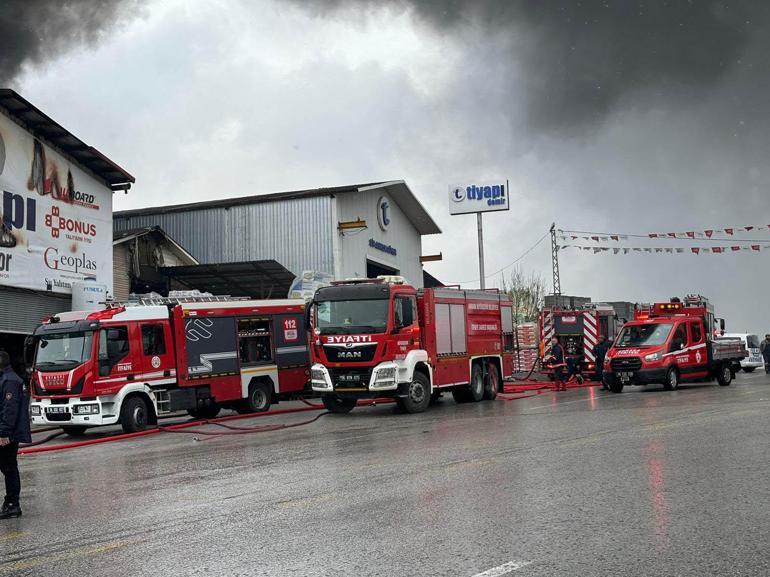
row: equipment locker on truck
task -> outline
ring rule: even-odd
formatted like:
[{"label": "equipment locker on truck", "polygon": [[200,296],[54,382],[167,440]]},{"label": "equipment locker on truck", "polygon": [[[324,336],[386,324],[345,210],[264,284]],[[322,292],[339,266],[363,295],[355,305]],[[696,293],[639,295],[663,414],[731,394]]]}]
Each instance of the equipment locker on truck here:
[{"label": "equipment locker on truck", "polygon": [[616,393],[622,392],[625,385],[644,385],[658,383],[668,390],[676,390],[681,382],[712,381],[716,379],[721,386],[728,386],[732,382],[741,360],[748,355],[743,344],[739,339],[716,339],[724,330],[724,320],[715,318],[713,307],[706,298],[699,295],[688,295],[684,301],[674,297],[669,303],[659,303],[637,309],[634,321],[626,323],[606,356],[604,368],[604,377],[611,390]]},{"label": "equipment locker on truck", "polygon": [[401,277],[382,277],[375,279],[341,281],[317,291],[313,301],[311,319],[313,331],[311,379],[312,389],[321,394],[324,404],[331,412],[348,413],[360,398],[393,397],[407,413],[421,412],[444,391],[451,391],[456,402],[472,402],[495,398],[500,388],[503,376],[512,373],[513,326],[511,302],[508,296],[493,291],[429,288],[418,290],[406,284]]},{"label": "equipment locker on truck", "polygon": [[244,413],[264,411],[283,396],[302,392],[308,380],[307,334],[304,328],[305,304],[303,300],[209,300],[188,302],[170,298],[165,305],[141,306],[110,306],[100,311],[70,312],[56,315],[36,328],[32,343],[36,347],[32,376],[33,396],[31,410],[33,424],[57,424],[70,434],[80,434],[88,427],[120,423],[126,432],[139,431],[156,422],[159,414],[185,410],[196,418],[214,418],[223,406]]}]

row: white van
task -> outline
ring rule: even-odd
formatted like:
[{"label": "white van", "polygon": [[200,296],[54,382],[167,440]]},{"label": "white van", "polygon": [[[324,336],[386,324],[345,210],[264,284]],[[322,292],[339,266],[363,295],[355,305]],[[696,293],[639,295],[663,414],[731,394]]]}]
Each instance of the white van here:
[{"label": "white van", "polygon": [[764,361],[760,349],[760,339],[756,334],[738,333],[724,333],[723,338],[738,338],[742,340],[750,356],[743,359],[740,363],[743,370],[748,373],[753,372],[755,369],[764,367]]}]

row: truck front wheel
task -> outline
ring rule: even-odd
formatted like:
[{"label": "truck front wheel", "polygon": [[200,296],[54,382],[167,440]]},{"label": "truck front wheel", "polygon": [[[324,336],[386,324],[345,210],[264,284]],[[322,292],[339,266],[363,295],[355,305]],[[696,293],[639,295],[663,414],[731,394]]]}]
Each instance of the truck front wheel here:
[{"label": "truck front wheel", "polygon": [[120,415],[120,423],[125,433],[133,433],[146,430],[149,419],[149,409],[146,401],[140,396],[133,396],[125,400],[122,405]]},{"label": "truck front wheel", "polygon": [[728,386],[732,383],[733,375],[731,368],[729,364],[725,363],[719,367],[717,377],[718,384],[721,386]]},{"label": "truck front wheel", "polygon": [[351,412],[356,405],[357,401],[354,399],[340,397],[336,395],[322,395],[322,401],[324,406],[330,413],[339,414],[345,414]]},{"label": "truck front wheel", "polygon": [[415,372],[412,381],[409,385],[406,396],[397,398],[397,402],[400,408],[409,413],[420,413],[425,411],[429,406],[431,399],[430,384],[428,379],[423,373]]},{"label": "truck front wheel", "polygon": [[679,385],[679,377],[677,372],[675,368],[670,368],[667,374],[665,383],[664,384],[664,389],[669,390],[674,390],[678,389]]}]

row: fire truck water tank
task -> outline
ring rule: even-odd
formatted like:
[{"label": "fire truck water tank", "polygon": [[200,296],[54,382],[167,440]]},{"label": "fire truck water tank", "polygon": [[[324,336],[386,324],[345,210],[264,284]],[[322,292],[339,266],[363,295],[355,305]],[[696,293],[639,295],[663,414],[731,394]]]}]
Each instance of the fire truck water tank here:
[{"label": "fire truck water tank", "polygon": [[85,280],[81,282],[73,282],[72,287],[72,310],[76,311],[93,310],[103,309],[107,294],[106,286],[92,281]]}]

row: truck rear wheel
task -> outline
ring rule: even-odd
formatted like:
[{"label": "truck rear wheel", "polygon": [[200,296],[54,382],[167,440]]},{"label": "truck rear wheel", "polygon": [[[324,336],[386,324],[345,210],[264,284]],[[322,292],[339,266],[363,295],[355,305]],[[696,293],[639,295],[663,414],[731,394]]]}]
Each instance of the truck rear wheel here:
[{"label": "truck rear wheel", "polygon": [[484,391],[483,396],[484,400],[495,400],[499,389],[500,382],[496,364],[490,363],[487,366],[487,374],[484,380]]},{"label": "truck rear wheel", "polygon": [[240,402],[236,409],[239,414],[248,414],[252,413],[265,412],[269,410],[271,405],[271,393],[267,384],[262,382],[252,382],[249,388],[248,397]]},{"label": "truck rear wheel", "polygon": [[120,423],[125,433],[133,433],[146,430],[149,419],[149,409],[147,403],[143,397],[139,396],[133,396],[125,400],[122,405],[120,415]]},{"label": "truck rear wheel", "polygon": [[69,436],[80,436],[84,434],[87,428],[86,426],[77,426],[74,425],[70,426],[63,426],[62,428],[63,432]]},{"label": "truck rear wheel", "polygon": [[411,414],[424,412],[429,406],[431,399],[430,384],[428,379],[423,373],[415,372],[413,377],[413,381],[409,385],[406,396],[397,398],[397,402],[400,408]]},{"label": "truck rear wheel", "polygon": [[322,395],[322,402],[325,407],[330,413],[339,414],[345,414],[351,412],[356,405],[357,401],[354,399],[340,397],[336,395]]},{"label": "truck rear wheel", "polygon": [[216,403],[211,403],[200,408],[192,409],[188,409],[188,414],[192,417],[196,419],[213,419],[219,414],[221,410],[221,406]]},{"label": "truck rear wheel", "polygon": [[717,379],[719,386],[728,386],[731,384],[733,377],[732,369],[728,363],[725,363],[720,366],[718,370]]},{"label": "truck rear wheel", "polygon": [[678,389],[679,385],[679,376],[677,370],[674,368],[670,368],[666,376],[666,380],[664,384],[664,389],[669,390],[674,390]]},{"label": "truck rear wheel", "polygon": [[484,395],[484,381],[480,365],[474,364],[472,368],[470,384],[456,387],[451,391],[455,402],[459,403],[476,402],[481,401]]}]

